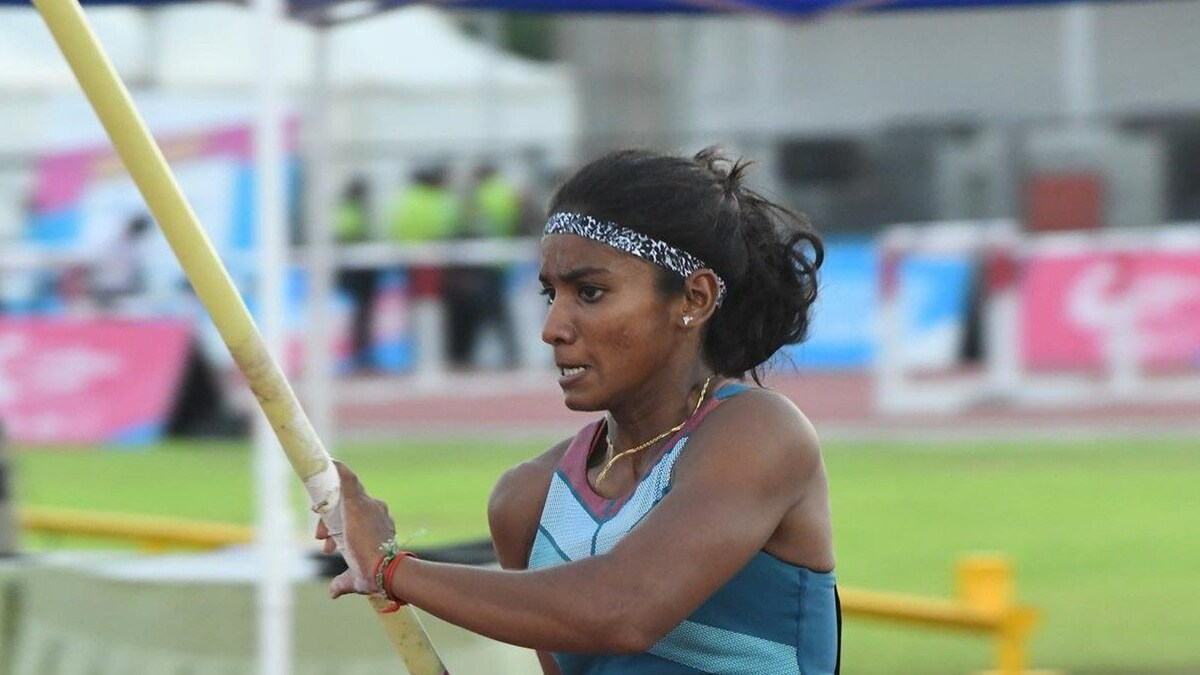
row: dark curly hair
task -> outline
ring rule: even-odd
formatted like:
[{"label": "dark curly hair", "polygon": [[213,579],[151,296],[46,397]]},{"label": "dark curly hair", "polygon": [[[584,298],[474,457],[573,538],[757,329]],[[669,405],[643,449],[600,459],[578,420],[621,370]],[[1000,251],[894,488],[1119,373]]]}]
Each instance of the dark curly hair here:
[{"label": "dark curly hair", "polygon": [[[805,218],[742,185],[750,162],[730,159],[711,147],[690,158],[661,154],[645,150],[621,150],[602,157],[581,168],[559,188],[550,203],[549,213],[574,212],[609,221],[666,242],[701,258],[727,283],[727,297],[713,315],[704,338],[703,357],[718,374],[741,378],[748,373],[760,383],[761,367],[780,347],[802,341],[807,336],[811,308],[817,297],[817,272],[825,256],[822,241]],[[683,278],[660,267],[659,287],[666,294],[682,293]]]}]

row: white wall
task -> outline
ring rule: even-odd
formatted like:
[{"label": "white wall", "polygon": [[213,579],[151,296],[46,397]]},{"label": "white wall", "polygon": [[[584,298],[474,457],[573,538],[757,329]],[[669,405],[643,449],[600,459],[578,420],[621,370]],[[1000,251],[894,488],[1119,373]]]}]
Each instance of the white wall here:
[{"label": "white wall", "polygon": [[[677,134],[679,125],[702,135],[721,135],[745,129],[798,132],[860,129],[903,118],[966,115],[1005,119],[1052,116],[1065,109],[1062,62],[1065,6],[1016,9],[905,12],[835,16],[817,22],[783,23],[760,18],[573,19],[564,20],[561,49],[580,69],[585,105],[585,133],[612,133],[623,125],[643,133]],[[1190,0],[1094,4],[1097,106],[1100,113],[1200,110],[1200,3]],[[670,108],[682,84],[689,110]]]}]

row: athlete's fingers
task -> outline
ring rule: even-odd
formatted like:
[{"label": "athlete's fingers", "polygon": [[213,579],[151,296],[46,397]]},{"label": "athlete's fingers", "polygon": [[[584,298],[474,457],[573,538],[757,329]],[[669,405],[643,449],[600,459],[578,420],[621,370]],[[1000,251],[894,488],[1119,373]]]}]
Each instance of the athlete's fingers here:
[{"label": "athlete's fingers", "polygon": [[343,462],[336,460],[332,460],[338,472],[340,480],[342,493],[347,497],[358,497],[364,494],[364,490],[362,484],[356,474],[347,466]]},{"label": "athlete's fingers", "polygon": [[335,599],[344,595],[355,593],[355,583],[352,572],[348,570],[331,579],[329,589],[331,598]]}]

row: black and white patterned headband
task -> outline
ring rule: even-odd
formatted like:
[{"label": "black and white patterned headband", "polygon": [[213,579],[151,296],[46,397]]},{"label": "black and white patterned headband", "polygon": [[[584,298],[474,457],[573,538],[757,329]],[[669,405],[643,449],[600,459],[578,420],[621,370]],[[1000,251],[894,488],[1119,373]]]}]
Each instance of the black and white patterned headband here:
[{"label": "black and white patterned headband", "polygon": [[[670,270],[685,279],[699,269],[713,269],[701,260],[689,253],[641,233],[610,222],[602,221],[586,215],[569,212],[558,212],[549,217],[543,235],[558,234],[573,234],[602,243]],[[717,275],[718,294],[716,304],[720,306],[726,294],[726,283]]]}]

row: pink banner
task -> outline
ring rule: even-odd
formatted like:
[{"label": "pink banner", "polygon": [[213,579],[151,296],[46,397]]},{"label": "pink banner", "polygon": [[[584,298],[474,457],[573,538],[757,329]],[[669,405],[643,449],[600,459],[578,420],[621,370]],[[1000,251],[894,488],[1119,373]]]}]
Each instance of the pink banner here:
[{"label": "pink banner", "polygon": [[[125,173],[125,169],[115,151],[108,144],[89,148],[46,155],[40,160],[34,198],[37,209],[45,211],[59,209],[77,201],[89,182],[97,177]],[[200,157],[227,156],[236,158],[248,163],[253,160],[254,143],[253,130],[251,126],[233,126],[212,130],[208,130],[162,138],[157,141],[165,157],[171,164]],[[293,154],[298,146],[299,128],[298,118],[286,120],[283,140],[285,153]]]},{"label": "pink banner", "polygon": [[190,338],[187,322],[170,320],[132,320],[0,319],[0,419],[11,442],[31,444],[147,443],[160,437],[180,385]]},{"label": "pink banner", "polygon": [[1028,261],[1021,287],[1021,349],[1026,367],[1039,369],[1103,367],[1117,299],[1122,293],[1131,292],[1134,304],[1134,330],[1141,365],[1158,368],[1200,367],[1200,250],[1177,252],[1148,251],[1113,253],[1037,253]]}]

